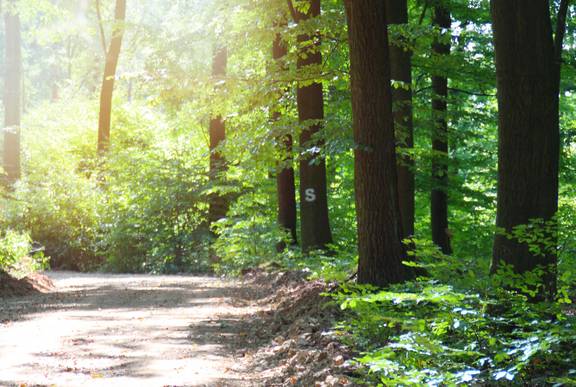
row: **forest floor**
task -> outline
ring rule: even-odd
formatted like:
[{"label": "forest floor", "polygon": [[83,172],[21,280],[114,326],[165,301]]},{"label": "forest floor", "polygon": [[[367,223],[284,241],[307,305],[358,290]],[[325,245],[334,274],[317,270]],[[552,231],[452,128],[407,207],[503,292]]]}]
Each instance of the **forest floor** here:
[{"label": "forest floor", "polygon": [[304,281],[299,273],[262,274],[252,273],[237,281],[209,277],[91,274],[52,272],[47,274],[55,288],[38,293],[0,298],[0,386],[290,386],[352,386],[353,368],[348,360],[351,356],[347,348],[339,343],[330,328],[340,313],[320,294],[328,289],[324,283]]}]

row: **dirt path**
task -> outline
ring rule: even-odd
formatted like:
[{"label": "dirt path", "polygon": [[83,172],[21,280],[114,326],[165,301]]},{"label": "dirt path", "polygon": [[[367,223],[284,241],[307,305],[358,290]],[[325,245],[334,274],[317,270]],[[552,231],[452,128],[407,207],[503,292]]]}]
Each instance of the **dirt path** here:
[{"label": "dirt path", "polygon": [[184,276],[148,276],[64,273],[48,273],[57,287],[57,292],[38,296],[0,300],[0,386],[151,386],[250,386],[259,384],[232,370],[236,362],[232,354],[238,333],[233,330],[234,322],[253,311],[249,306],[232,306],[229,297],[243,290],[239,284],[212,278]]}]

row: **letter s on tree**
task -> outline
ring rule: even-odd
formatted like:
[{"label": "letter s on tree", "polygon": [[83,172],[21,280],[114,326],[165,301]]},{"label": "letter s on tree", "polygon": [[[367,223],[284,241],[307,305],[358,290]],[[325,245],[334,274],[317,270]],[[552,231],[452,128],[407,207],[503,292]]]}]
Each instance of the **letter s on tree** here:
[{"label": "letter s on tree", "polygon": [[305,190],[305,201],[308,202],[315,202],[317,197],[316,198],[316,194],[315,189],[311,188],[309,188]]}]

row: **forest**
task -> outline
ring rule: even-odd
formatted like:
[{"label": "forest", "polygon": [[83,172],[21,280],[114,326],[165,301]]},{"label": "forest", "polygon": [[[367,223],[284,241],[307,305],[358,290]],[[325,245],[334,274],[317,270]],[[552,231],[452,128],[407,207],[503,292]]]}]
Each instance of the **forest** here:
[{"label": "forest", "polygon": [[[37,272],[110,273],[161,276],[200,276],[236,281],[251,273],[299,273],[308,285],[322,283],[321,303],[337,310],[327,328],[349,352],[347,378],[319,384],[293,376],[285,385],[449,386],[454,385],[576,385],[576,175],[576,2],[567,0],[6,0],[1,2],[0,43],[4,126],[0,140],[0,282],[20,279]],[[0,385],[8,382],[0,365]],[[0,333],[4,319],[0,301]]]}]

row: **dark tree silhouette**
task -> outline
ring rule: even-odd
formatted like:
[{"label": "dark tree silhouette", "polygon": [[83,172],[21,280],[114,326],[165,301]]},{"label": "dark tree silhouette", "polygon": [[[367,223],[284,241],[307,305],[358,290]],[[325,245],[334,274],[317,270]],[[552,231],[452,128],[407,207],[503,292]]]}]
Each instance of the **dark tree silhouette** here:
[{"label": "dark tree silhouette", "polygon": [[[433,241],[441,250],[445,254],[451,254],[452,250],[451,245],[448,218],[448,133],[447,108],[448,88],[448,80],[446,76],[434,74],[432,78],[432,147],[433,151],[432,160],[431,220],[432,234]],[[432,50],[434,55],[445,56],[450,54],[450,40],[446,38],[451,26],[451,19],[449,10],[440,4],[434,7],[433,18],[433,25],[440,29],[440,36],[433,41]]]},{"label": "dark tree silhouette", "polygon": [[[210,165],[209,178],[212,185],[215,186],[222,182],[227,169],[226,160],[220,149],[222,144],[226,137],[225,123],[221,115],[219,114],[211,118],[209,126],[210,150]],[[209,197],[209,226],[226,216],[229,204],[226,195],[219,193],[212,193]],[[218,49],[214,52],[212,73],[215,83],[225,78],[226,72],[228,54],[226,46]]]},{"label": "dark tree silhouette", "polygon": [[[300,157],[300,198],[301,242],[303,250],[325,249],[332,241],[328,210],[327,195],[326,162],[324,158],[320,153],[320,148],[324,145],[316,137],[321,130],[324,117],[324,105],[322,84],[317,82],[305,85],[299,84],[297,91],[297,100],[299,121],[304,126],[300,135],[300,146],[302,150]],[[309,70],[322,65],[322,55],[320,49],[320,35],[301,34],[298,38],[300,49],[297,64],[298,70]],[[309,4],[305,13],[293,6],[291,0],[289,3],[294,20],[299,23],[319,16],[321,9],[321,0],[306,0]]]},{"label": "dark tree silhouette", "polygon": [[[413,128],[412,95],[412,68],[411,61],[412,53],[401,44],[390,44],[389,50],[391,75],[392,81],[402,82],[402,87],[392,87],[393,111],[397,144],[406,151],[414,147]],[[414,235],[415,194],[414,165],[413,157],[402,155],[398,159],[398,189],[400,210],[402,221],[403,239]],[[386,17],[388,25],[408,23],[408,9],[407,0],[386,0]]]},{"label": "dark tree silhouette", "polygon": [[[497,77],[499,116],[499,151],[497,227],[509,233],[517,226],[527,224],[532,219],[552,220],[558,209],[558,179],[560,142],[559,137],[559,89],[561,52],[567,2],[562,2],[558,19],[556,43],[553,38],[549,0],[524,1],[520,0],[491,0],[491,11],[493,22]],[[541,296],[551,298],[555,292],[556,282],[555,268],[557,259],[555,251],[556,231],[553,225],[545,231],[549,243],[540,254],[536,253],[525,243],[498,233],[494,239],[492,271],[496,271],[502,262],[512,265],[517,272],[522,273],[540,266],[545,267],[544,288]]]},{"label": "dark tree silhouette", "polygon": [[356,145],[355,156],[355,180],[359,259],[358,272],[358,282],[379,285],[385,285],[405,280],[410,274],[402,262],[405,258],[405,252],[400,239],[402,235],[397,185],[397,171],[394,126],[392,111],[392,97],[390,81],[390,60],[388,48],[388,37],[384,2],[377,0],[345,0],[348,24],[350,51],[354,137]]},{"label": "dark tree silhouette", "polygon": [[[278,207],[278,222],[281,228],[289,232],[292,244],[297,244],[297,211],[295,185],[295,176],[293,164],[293,138],[291,133],[285,133],[279,136],[278,141],[280,147],[279,152],[283,157],[278,163],[278,168],[276,176],[277,185]],[[279,33],[275,36],[272,51],[273,57],[280,69],[284,67],[281,62],[287,53],[286,43]],[[273,120],[278,121],[281,117],[280,112],[276,111],[273,114]],[[278,250],[283,250],[285,247],[283,243],[278,246]]]}]

